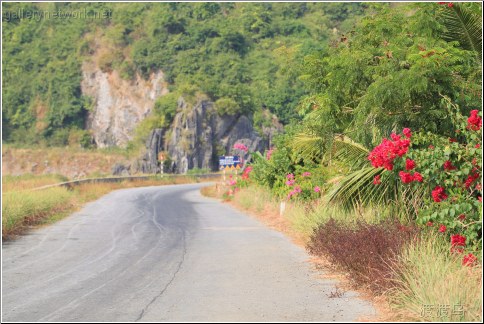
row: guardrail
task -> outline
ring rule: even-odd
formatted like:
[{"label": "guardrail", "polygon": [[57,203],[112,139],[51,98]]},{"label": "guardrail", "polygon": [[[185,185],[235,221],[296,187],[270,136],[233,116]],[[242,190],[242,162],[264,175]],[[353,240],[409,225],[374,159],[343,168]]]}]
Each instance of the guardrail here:
[{"label": "guardrail", "polygon": [[114,177],[104,178],[92,178],[76,180],[53,184],[31,189],[35,191],[38,190],[42,190],[55,187],[62,187],[71,188],[78,185],[89,183],[109,183],[126,181],[147,180],[159,180],[168,178],[179,177],[191,177],[199,179],[206,178],[215,178],[223,176],[220,174],[208,173],[210,174],[197,174],[193,175],[181,174],[157,175],[139,176]]}]

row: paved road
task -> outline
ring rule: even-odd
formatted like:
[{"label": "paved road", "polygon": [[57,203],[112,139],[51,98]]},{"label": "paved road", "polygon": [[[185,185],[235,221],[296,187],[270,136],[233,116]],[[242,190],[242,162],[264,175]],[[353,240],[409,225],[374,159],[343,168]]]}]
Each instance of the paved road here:
[{"label": "paved road", "polygon": [[199,192],[201,184],[128,189],[115,191],[88,205],[80,211],[53,225],[36,230],[14,241],[3,245],[2,321],[232,321],[352,321],[363,315],[374,314],[373,307],[349,291],[341,298],[329,298],[330,292],[334,290],[334,282],[317,278],[307,261],[308,255],[281,234],[267,228],[255,220],[215,200],[202,197]]}]

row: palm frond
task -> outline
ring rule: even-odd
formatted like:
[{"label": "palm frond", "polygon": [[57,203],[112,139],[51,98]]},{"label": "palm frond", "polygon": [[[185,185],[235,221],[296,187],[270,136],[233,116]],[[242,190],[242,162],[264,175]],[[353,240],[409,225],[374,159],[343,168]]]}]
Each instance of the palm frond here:
[{"label": "palm frond", "polygon": [[395,200],[397,195],[397,189],[395,180],[391,177],[381,177],[381,184],[377,185],[373,185],[373,180],[376,175],[380,175],[384,172],[384,168],[374,168],[370,166],[367,166],[356,171],[344,177],[340,182],[336,184],[333,190],[329,193],[328,198],[329,202],[337,203],[347,209],[352,209],[359,205],[369,205],[373,204],[377,205],[390,202]]},{"label": "palm frond", "polygon": [[480,59],[482,52],[482,31],[481,18],[463,4],[455,3],[453,7],[443,11],[442,15],[443,23],[447,30],[442,36],[446,41],[457,41],[463,49],[470,50],[476,52]]},{"label": "palm frond", "polygon": [[368,166],[368,162],[367,158],[369,154],[369,150],[362,145],[353,141],[353,140],[345,136],[343,137],[336,137],[332,144],[331,158],[338,160],[342,162],[352,169],[359,169]]},{"label": "palm frond", "polygon": [[321,158],[323,154],[323,150],[324,140],[321,136],[304,133],[300,133],[295,135],[293,139],[291,140],[289,145],[291,146],[292,150],[304,158],[307,159]]}]

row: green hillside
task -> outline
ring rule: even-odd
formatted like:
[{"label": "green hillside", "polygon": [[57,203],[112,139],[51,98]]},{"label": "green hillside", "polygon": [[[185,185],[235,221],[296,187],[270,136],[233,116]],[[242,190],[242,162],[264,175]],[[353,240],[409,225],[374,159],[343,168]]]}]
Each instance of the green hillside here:
[{"label": "green hillside", "polygon": [[300,99],[307,91],[298,77],[305,56],[326,51],[330,40],[351,29],[357,17],[364,13],[365,5],[352,3],[3,3],[3,90],[2,94],[3,112],[2,125],[4,142],[32,144],[41,142],[53,145],[64,145],[70,136],[77,136],[81,142],[88,142],[88,134],[83,130],[88,110],[92,107],[92,99],[81,95],[81,63],[92,56],[99,44],[103,47],[98,63],[103,71],[116,70],[126,79],[131,79],[138,73],[146,78],[153,71],[162,69],[174,94],[156,104],[155,113],[169,119],[173,114],[172,102],[175,96],[181,94],[188,96],[201,92],[216,102],[220,114],[249,114],[259,125],[264,122],[259,113],[263,107],[276,114],[285,125],[298,116],[295,108]]}]

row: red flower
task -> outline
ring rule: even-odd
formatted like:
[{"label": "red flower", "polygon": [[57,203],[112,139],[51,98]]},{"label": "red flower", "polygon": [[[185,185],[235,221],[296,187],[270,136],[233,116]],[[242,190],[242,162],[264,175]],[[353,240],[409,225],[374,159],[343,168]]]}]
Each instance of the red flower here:
[{"label": "red flower", "polygon": [[475,262],[476,264],[477,258],[471,253],[469,253],[469,254],[463,257],[462,264],[464,266],[473,266]]},{"label": "red flower", "polygon": [[427,226],[433,226],[433,222],[429,221],[427,222]]},{"label": "red flower", "polygon": [[450,8],[453,7],[454,4],[451,2],[438,2],[439,5],[446,5]]},{"label": "red flower", "polygon": [[247,166],[243,172],[242,177],[242,179],[246,180],[249,179],[249,175],[252,171],[253,167],[252,166],[248,166],[248,168]]},{"label": "red flower", "polygon": [[419,172],[415,172],[413,175],[413,181],[422,182],[423,182],[423,178],[421,174]]},{"label": "red flower", "polygon": [[374,178],[373,183],[374,185],[378,185],[381,184],[381,179],[380,175],[376,175]]},{"label": "red flower", "polygon": [[429,147],[428,148],[432,150],[435,148],[433,145],[429,145]]},{"label": "red flower", "polygon": [[406,159],[406,170],[410,170],[414,169],[416,165],[415,161],[414,161],[410,159]]},{"label": "red flower", "polygon": [[412,134],[411,135],[411,130],[408,128],[404,128],[403,131],[402,131],[405,136],[409,139],[410,139]]},{"label": "red flower", "polygon": [[440,226],[438,231],[442,233],[444,233],[446,230],[446,226],[444,225],[442,225]]},{"label": "red flower", "polygon": [[453,166],[450,160],[448,160],[443,164],[444,170],[449,171],[458,169],[454,166]]},{"label": "red flower", "polygon": [[478,201],[482,203],[482,196],[478,196],[477,199]]},{"label": "red flower", "polygon": [[451,245],[454,246],[465,246],[466,244],[466,237],[462,236],[458,234],[451,236]]},{"label": "red flower", "polygon": [[400,170],[399,175],[403,183],[411,183],[413,180],[413,176],[410,174],[403,171],[401,171]]},{"label": "red flower", "polygon": [[432,196],[434,201],[436,202],[440,202],[448,198],[448,196],[449,195],[445,194],[445,190],[444,188],[440,186],[436,186],[432,192]]},{"label": "red flower", "polygon": [[375,147],[369,154],[368,159],[374,168],[382,167],[388,170],[393,170],[393,161],[397,156],[401,157],[406,154],[410,145],[410,140],[406,139],[401,139],[401,136],[392,133],[391,136],[392,140],[387,139],[383,139],[382,143]]},{"label": "red flower", "polygon": [[470,116],[467,120],[468,124],[467,127],[468,129],[478,131],[482,126],[482,120],[478,115],[478,110],[472,110],[470,114]]},{"label": "red flower", "polygon": [[476,144],[475,147],[476,148],[480,148],[480,144]]},{"label": "red flower", "polygon": [[460,214],[458,217],[458,219],[462,221],[465,220],[466,217],[465,214]]},{"label": "red flower", "polygon": [[472,184],[475,180],[479,179],[480,177],[479,173],[475,172],[471,175],[469,175],[464,184],[466,188],[470,188]]},{"label": "red flower", "polygon": [[394,133],[391,133],[390,137],[391,137],[393,141],[399,141],[401,137],[401,136]]},{"label": "red flower", "polygon": [[452,143],[457,142],[457,139],[453,138],[449,138],[449,142]]}]

